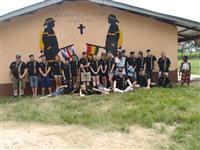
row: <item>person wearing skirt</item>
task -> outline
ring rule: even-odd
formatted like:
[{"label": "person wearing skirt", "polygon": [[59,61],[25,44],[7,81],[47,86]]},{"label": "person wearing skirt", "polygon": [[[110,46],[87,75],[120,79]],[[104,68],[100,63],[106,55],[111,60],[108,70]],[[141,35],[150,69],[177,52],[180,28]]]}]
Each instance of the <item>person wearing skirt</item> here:
[{"label": "person wearing skirt", "polygon": [[191,66],[189,62],[188,61],[188,56],[184,56],[183,58],[183,62],[181,63],[179,75],[181,74],[181,83],[182,87],[185,83],[188,85],[190,84],[190,80],[191,70]]}]

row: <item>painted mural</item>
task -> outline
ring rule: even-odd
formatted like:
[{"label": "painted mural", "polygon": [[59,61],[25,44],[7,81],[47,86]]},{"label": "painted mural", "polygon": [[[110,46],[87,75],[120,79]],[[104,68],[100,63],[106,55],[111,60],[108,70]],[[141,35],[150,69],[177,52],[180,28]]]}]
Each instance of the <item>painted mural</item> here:
[{"label": "painted mural", "polygon": [[108,18],[108,22],[110,25],[109,29],[107,34],[105,47],[106,51],[106,52],[111,51],[114,57],[115,55],[116,57],[117,51],[117,49],[121,47],[122,45],[123,44],[119,42],[122,41],[122,35],[119,34],[122,32],[120,32],[118,24],[119,24],[119,22],[117,18],[114,14],[110,14]]},{"label": "painted mural", "polygon": [[[113,56],[116,56],[117,52],[118,49],[121,48],[123,40],[122,35],[122,33],[119,28],[119,22],[117,18],[114,14],[110,14],[108,17],[109,29],[107,35],[105,39],[105,46],[100,46],[96,44],[92,44],[86,43],[87,49],[86,48],[88,56],[91,55],[98,55],[100,47],[102,50],[103,48],[106,53],[110,51],[112,52]],[[70,46],[68,46],[59,49],[57,38],[53,28],[55,27],[55,21],[52,17],[45,19],[45,22],[43,26],[45,27],[43,32],[41,34],[40,41],[40,45],[41,53],[43,53],[46,57],[47,60],[50,61],[54,60],[55,56],[62,50]],[[80,31],[80,32],[81,35],[86,34],[88,33],[84,33],[83,30],[86,27],[81,24],[77,27]],[[66,54],[70,53],[66,51],[66,52],[65,60],[66,58],[66,56],[71,56]],[[62,52],[62,56],[64,56],[63,54]],[[72,55],[74,52],[73,50],[73,52]]]},{"label": "painted mural", "polygon": [[55,56],[58,54],[59,50],[59,48],[57,38],[54,31],[55,21],[53,18],[47,18],[45,21],[44,25],[43,25],[45,28],[41,38],[42,38],[43,48],[41,48],[41,52],[45,55],[47,60],[49,61],[54,60]]}]

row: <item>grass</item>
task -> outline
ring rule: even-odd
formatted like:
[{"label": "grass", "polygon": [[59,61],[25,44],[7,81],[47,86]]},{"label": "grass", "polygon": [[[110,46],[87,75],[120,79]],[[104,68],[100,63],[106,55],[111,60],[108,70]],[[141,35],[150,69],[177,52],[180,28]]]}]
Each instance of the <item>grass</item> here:
[{"label": "grass", "polygon": [[115,94],[85,97],[67,96],[57,97],[46,100],[39,100],[28,97],[13,100],[11,97],[1,97],[1,121],[35,122],[38,122],[54,124],[78,124],[93,128],[98,128],[107,131],[111,131],[116,130],[128,133],[131,125],[137,124],[151,129],[155,123],[163,123],[167,125],[176,126],[176,130],[171,137],[176,143],[171,145],[170,149],[179,149],[195,150],[200,149],[200,92],[200,85],[195,85],[187,87],[181,87],[178,85],[171,89],[155,88],[151,90],[140,89],[135,92],[124,94]]},{"label": "grass", "polygon": [[[192,74],[196,74],[200,75],[200,59],[192,59],[188,61],[192,64],[191,65],[192,71],[191,69]],[[182,61],[183,60],[179,60],[178,63],[180,68],[180,65]]]}]

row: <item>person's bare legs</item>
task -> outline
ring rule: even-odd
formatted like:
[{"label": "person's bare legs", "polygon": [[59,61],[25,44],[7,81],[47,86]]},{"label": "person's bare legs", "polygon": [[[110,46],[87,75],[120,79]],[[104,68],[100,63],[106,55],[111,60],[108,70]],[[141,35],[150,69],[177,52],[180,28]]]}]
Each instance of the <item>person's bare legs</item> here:
[{"label": "person's bare legs", "polygon": [[115,87],[114,92],[119,93],[124,93],[124,91],[117,88],[116,89]]},{"label": "person's bare legs", "polygon": [[148,79],[147,82],[147,88],[152,88],[150,87],[151,85],[151,79]]},{"label": "person's bare legs", "polygon": [[97,75],[96,78],[96,84],[99,85],[100,84],[99,79],[99,75]]},{"label": "person's bare legs", "polygon": [[58,82],[58,77],[54,77],[56,88],[60,87],[59,86],[59,82],[58,84],[59,80]]},{"label": "person's bare legs", "polygon": [[93,87],[97,86],[96,85],[96,76],[92,76],[92,79]]},{"label": "person's bare legs", "polygon": [[44,97],[45,93],[45,88],[42,88],[42,94]]},{"label": "person's bare legs", "polygon": [[49,94],[53,93],[52,92],[52,91],[51,87],[48,88]]},{"label": "person's bare legs", "polygon": [[58,83],[59,85],[57,86],[61,87],[62,85],[62,77],[58,77]]}]

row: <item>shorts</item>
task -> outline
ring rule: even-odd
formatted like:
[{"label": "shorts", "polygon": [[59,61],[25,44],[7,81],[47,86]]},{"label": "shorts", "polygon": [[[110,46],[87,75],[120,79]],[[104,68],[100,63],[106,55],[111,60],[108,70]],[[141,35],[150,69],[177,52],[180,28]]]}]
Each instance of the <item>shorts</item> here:
[{"label": "shorts", "polygon": [[41,87],[44,88],[50,88],[51,86],[51,81],[50,77],[46,76],[48,77],[41,77]]},{"label": "shorts", "polygon": [[81,81],[84,82],[90,82],[91,80],[91,73],[89,72],[81,72]]},{"label": "shorts", "polygon": [[152,71],[150,71],[146,70],[146,75],[147,79],[152,79]]},{"label": "shorts", "polygon": [[32,88],[38,87],[38,76],[29,76],[29,81],[31,89]]},{"label": "shorts", "polygon": [[[20,85],[22,90],[26,89],[25,88],[25,81],[22,79],[21,81],[18,79],[14,77],[13,76],[12,82],[12,86],[14,91],[19,89],[19,87]],[[21,85],[20,84],[21,82]]]}]

